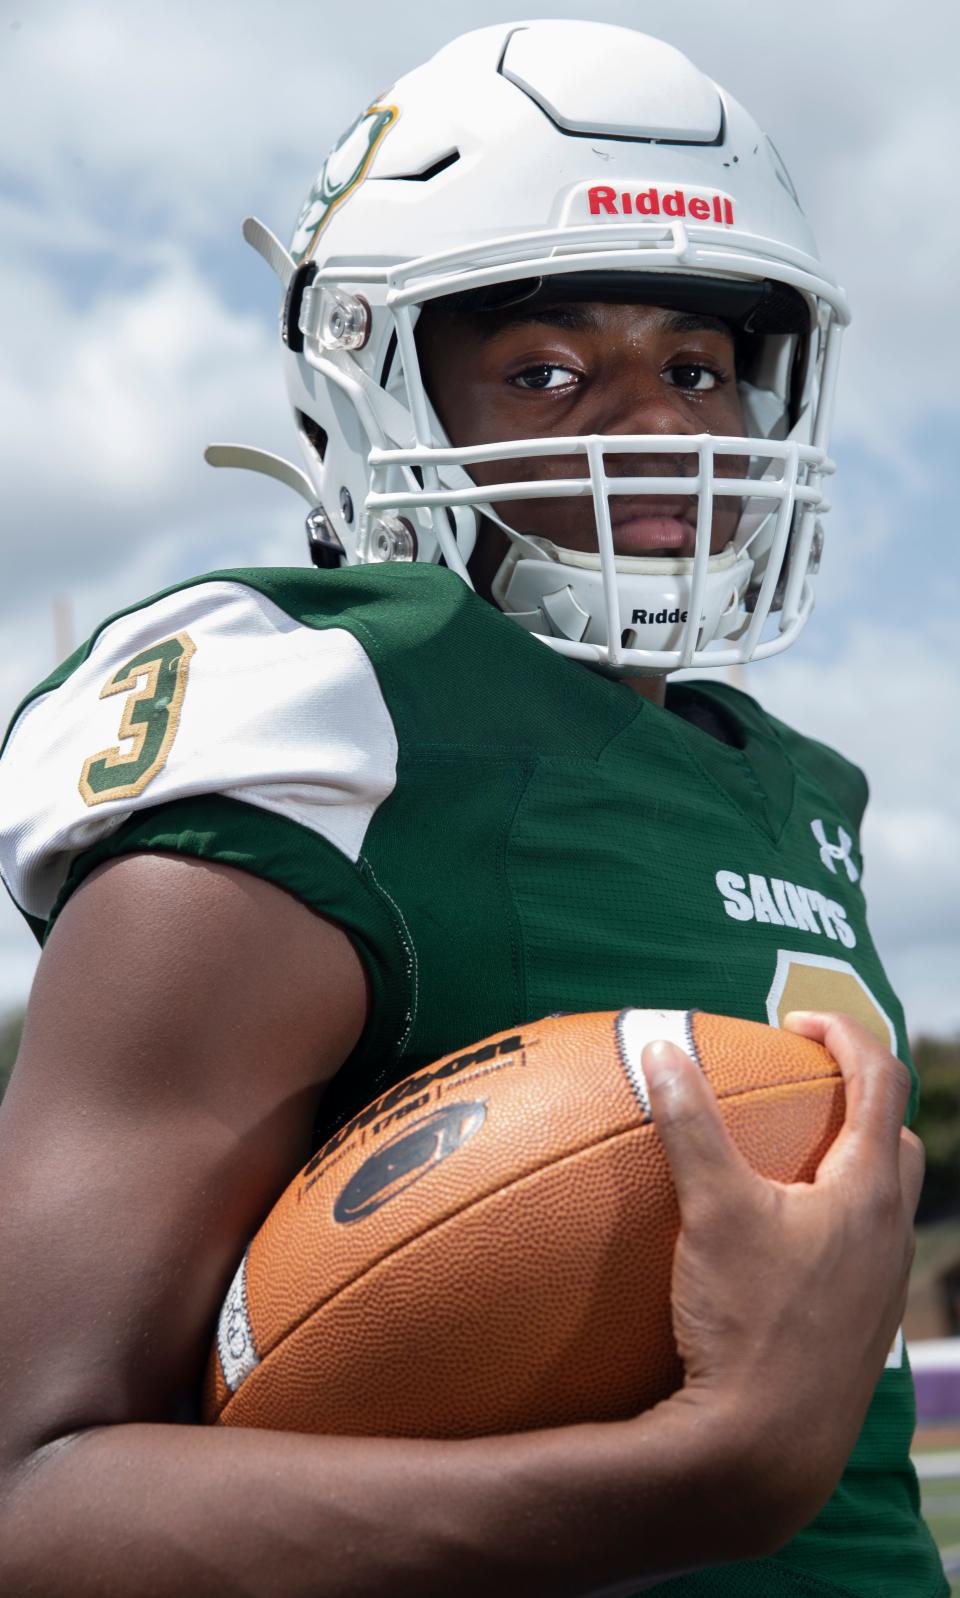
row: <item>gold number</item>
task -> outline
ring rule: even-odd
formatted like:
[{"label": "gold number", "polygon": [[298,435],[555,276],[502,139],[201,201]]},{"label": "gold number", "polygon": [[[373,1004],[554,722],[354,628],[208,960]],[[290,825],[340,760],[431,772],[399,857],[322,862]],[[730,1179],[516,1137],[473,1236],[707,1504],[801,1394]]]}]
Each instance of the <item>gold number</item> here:
[{"label": "gold number", "polygon": [[79,782],[79,792],[89,807],[105,801],[138,796],[164,766],[177,729],[191,660],[196,646],[185,631],[147,648],[127,662],[102,687],[100,699],[120,693],[130,693],[120,723],[119,738],[133,740],[126,752],[116,745],[90,756],[84,763]]},{"label": "gold number", "polygon": [[896,1032],[892,1021],[862,978],[847,961],[793,950],[779,950],[775,975],[767,999],[767,1012],[770,1025],[781,1026],[785,1015],[795,1009],[831,1010],[844,1013],[860,1021],[894,1054],[897,1050]]},{"label": "gold number", "polygon": [[[844,1013],[860,1021],[893,1053],[897,1052],[896,1032],[892,1022],[861,976],[846,961],[799,951],[779,950],[776,971],[767,999],[768,1020],[772,1026],[781,1026],[785,1015],[795,1009],[829,1010]],[[902,1329],[897,1334],[886,1360],[885,1369],[900,1369],[904,1362],[904,1343]]]}]

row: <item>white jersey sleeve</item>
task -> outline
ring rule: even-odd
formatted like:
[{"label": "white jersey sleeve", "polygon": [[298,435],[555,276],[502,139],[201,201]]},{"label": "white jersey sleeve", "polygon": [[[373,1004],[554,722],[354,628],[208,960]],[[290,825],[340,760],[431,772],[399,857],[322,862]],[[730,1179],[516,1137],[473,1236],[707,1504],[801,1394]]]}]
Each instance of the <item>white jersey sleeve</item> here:
[{"label": "white jersey sleeve", "polygon": [[75,859],[118,829],[138,811],[204,795],[233,799],[286,818],[327,841],[347,860],[357,862],[369,823],[396,783],[397,743],[393,722],[369,657],[355,635],[339,626],[311,627],[292,617],[263,593],[238,581],[212,579],[171,592],[109,622],[65,680],[29,701],[12,726],[0,764],[0,871],[16,903],[31,917],[48,918]]}]

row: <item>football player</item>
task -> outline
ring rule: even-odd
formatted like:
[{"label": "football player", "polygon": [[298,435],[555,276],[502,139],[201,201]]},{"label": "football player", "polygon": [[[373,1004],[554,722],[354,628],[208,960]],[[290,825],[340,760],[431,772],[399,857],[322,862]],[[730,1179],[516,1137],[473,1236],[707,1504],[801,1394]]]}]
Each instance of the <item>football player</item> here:
[{"label": "football player", "polygon": [[[460,38],[365,109],[324,164],[287,250],[259,223],[245,231],[283,280],[281,333],[304,467],[234,445],[210,458],[269,471],[305,494],[314,570],[216,572],[111,617],[20,709],[0,764],[4,878],[46,945],[1,1122],[0,1588],[10,1593],[175,1595],[626,1594],[939,1597],[946,1589],[908,1458],[914,1399],[899,1327],[923,1155],[902,1124],[911,1092],[905,1024],[866,927],[858,834],[867,791],[861,772],[720,681],[675,682],[673,672],[757,660],[793,643],[810,613],[821,538],[831,400],[846,300],[823,268],[783,162],[745,110],[668,45],[603,23],[501,24]],[[219,1304],[262,1217],[314,1144],[386,1085],[453,1048],[546,1012],[626,1006],[706,1009],[790,1026],[826,1043],[844,1071],[848,1118],[814,1183],[783,1188],[753,1174],[730,1144],[705,1081],[669,1043],[646,1050],[644,1067],[682,1206],[672,1310],[687,1377],[681,1393],[634,1420],[451,1443],[310,1437],[189,1425]]]}]

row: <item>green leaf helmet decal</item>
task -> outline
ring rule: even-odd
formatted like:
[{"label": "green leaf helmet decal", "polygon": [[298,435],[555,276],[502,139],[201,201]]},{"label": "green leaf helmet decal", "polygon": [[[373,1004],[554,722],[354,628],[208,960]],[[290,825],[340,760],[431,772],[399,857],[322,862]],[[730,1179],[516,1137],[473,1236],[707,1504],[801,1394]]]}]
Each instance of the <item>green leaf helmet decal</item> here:
[{"label": "green leaf helmet decal", "polygon": [[320,233],[334,211],[359,185],[367,173],[378,146],[399,115],[397,106],[374,103],[361,113],[339,139],[328,156],[313,185],[298,218],[290,252],[298,264],[311,254]]}]

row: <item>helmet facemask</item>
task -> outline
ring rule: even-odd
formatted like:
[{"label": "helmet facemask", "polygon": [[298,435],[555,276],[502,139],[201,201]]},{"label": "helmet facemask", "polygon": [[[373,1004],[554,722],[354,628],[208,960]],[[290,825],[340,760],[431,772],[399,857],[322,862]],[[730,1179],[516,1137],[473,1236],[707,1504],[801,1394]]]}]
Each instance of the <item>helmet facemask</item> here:
[{"label": "helmet facemask", "polygon": [[[826,507],[820,480],[832,467],[823,450],[803,437],[809,422],[808,392],[821,389],[825,347],[803,296],[779,285],[732,285],[702,278],[558,273],[546,284],[499,282],[486,302],[466,293],[438,299],[444,309],[494,312],[541,296],[547,303],[596,298],[688,308],[737,316],[738,382],[746,426],[745,436],[630,434],[534,437],[453,447],[427,394],[414,329],[421,306],[398,307],[397,355],[390,379],[392,391],[411,419],[418,416],[428,444],[372,449],[368,512],[372,516],[431,517],[427,536],[461,576],[483,519],[502,529],[510,547],[491,589],[500,608],[560,652],[619,674],[659,673],[693,664],[732,664],[785,649],[807,619],[813,601],[809,580],[819,555],[817,517]],[[688,555],[626,555],[613,549],[618,502],[679,496],[688,501],[696,527],[695,548]],[[597,530],[594,549],[573,549],[524,527],[524,504],[589,497]],[[710,536],[727,505],[739,511],[721,548]]]}]

